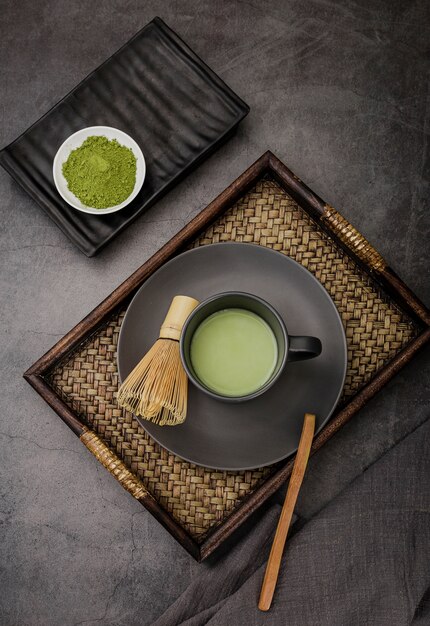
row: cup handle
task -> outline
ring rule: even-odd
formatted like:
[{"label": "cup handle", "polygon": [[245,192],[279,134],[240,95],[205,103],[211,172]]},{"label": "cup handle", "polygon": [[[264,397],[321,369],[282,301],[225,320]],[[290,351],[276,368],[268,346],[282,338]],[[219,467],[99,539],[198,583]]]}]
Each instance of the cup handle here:
[{"label": "cup handle", "polygon": [[321,342],[318,338],[311,336],[289,336],[288,362],[310,359],[319,356],[322,350]]}]

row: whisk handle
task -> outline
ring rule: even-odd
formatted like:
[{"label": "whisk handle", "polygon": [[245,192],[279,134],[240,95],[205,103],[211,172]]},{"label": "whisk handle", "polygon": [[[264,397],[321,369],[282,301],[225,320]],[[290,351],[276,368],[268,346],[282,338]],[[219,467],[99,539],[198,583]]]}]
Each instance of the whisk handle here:
[{"label": "whisk handle", "polygon": [[196,299],[186,296],[179,295],[174,297],[171,304],[165,319],[161,327],[159,338],[173,339],[174,340],[179,341],[182,328],[189,315],[196,307],[199,303]]}]

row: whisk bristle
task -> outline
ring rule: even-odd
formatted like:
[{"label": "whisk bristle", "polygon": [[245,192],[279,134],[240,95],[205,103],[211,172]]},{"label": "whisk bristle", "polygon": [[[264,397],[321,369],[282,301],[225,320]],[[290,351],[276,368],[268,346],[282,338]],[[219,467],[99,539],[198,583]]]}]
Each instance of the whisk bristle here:
[{"label": "whisk bristle", "polygon": [[135,414],[162,426],[180,424],[185,420],[187,409],[188,380],[181,362],[178,341],[169,339],[158,339],[152,347],[133,370],[119,388],[118,395],[118,404]]}]

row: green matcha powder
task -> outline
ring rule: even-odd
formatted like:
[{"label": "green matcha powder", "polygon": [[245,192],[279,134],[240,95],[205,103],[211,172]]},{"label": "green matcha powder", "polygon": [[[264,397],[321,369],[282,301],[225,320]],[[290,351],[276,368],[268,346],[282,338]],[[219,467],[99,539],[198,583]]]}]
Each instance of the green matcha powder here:
[{"label": "green matcha powder", "polygon": [[103,136],[90,136],[83,142],[81,146],[71,152],[67,160],[61,168],[68,185],[69,190],[86,206],[98,209],[103,209],[120,204],[127,199],[134,189],[136,178],[136,159],[131,149],[121,145],[116,139],[110,140]]}]

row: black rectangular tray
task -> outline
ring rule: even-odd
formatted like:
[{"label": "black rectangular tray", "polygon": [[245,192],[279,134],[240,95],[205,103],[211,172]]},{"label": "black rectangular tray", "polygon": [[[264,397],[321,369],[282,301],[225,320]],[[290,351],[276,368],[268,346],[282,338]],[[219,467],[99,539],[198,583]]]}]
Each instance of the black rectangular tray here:
[{"label": "black rectangular tray", "polygon": [[[249,107],[157,16],[118,51],[85,79],[46,114],[18,138],[0,152],[0,163],[45,211],[81,251],[90,257],[95,254],[138,216],[144,212],[163,194],[194,168],[235,131],[238,124],[249,112]],[[142,189],[130,205],[118,212],[101,216],[82,213],[69,206],[59,195],[54,184],[52,172],[53,159],[59,147],[68,136],[80,129],[96,125],[110,126],[120,129],[132,136],[142,149],[147,165],[146,178]]]}]

